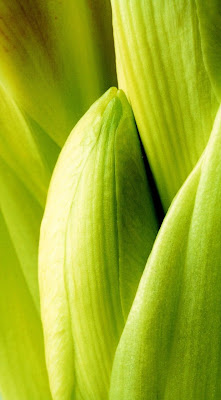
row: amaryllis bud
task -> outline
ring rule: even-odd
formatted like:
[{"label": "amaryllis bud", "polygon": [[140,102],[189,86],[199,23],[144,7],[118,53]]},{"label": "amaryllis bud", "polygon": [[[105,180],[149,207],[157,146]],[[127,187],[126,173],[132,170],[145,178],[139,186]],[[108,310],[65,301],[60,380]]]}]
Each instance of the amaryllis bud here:
[{"label": "amaryllis bud", "polygon": [[53,400],[69,400],[72,393],[85,400],[95,399],[100,400],[108,399],[109,384],[114,354],[148,256],[157,232],[158,225],[150,193],[139,141],[131,109],[122,91],[112,88],[101,97],[89,110],[79,122],[70,135],[61,153],[52,178],[45,212],[41,229],[39,257],[39,275],[42,319],[45,339],[46,359]]}]

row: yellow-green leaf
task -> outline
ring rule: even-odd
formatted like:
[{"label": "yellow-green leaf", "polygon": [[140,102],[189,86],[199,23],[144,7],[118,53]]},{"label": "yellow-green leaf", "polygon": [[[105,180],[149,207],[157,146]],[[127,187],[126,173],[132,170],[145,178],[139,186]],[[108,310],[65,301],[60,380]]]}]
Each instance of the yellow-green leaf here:
[{"label": "yellow-green leaf", "polygon": [[[89,8],[87,0],[72,1],[42,0],[26,0],[21,2],[17,0],[0,0],[0,75],[5,85],[11,92],[20,107],[50,135],[58,145],[62,145],[73,126],[87,109],[111,84],[115,83],[114,74],[114,57],[112,49],[113,45],[109,46],[108,63],[104,63],[105,56],[101,53],[99,41],[103,40],[105,49],[111,42],[105,43],[111,29],[111,23],[108,10],[106,14],[105,29],[97,30],[94,18],[101,23],[103,16],[95,12],[95,17]],[[105,0],[103,7],[108,9],[108,2]],[[103,34],[102,39],[98,38],[100,30]]]},{"label": "yellow-green leaf", "polygon": [[[37,131],[31,129],[14,100],[0,83],[0,156],[10,168],[11,168],[42,206],[44,205],[51,172],[46,157],[43,155],[47,144],[41,145],[38,141]],[[53,152],[54,150],[53,143],[47,145],[47,151]]]},{"label": "yellow-green leaf", "polygon": [[198,164],[178,193],[168,213],[160,230],[147,264],[115,356],[110,396],[110,400],[154,400],[219,399],[221,394],[220,373],[221,315],[221,250],[220,246],[221,224],[221,109],[219,109],[208,145]]},{"label": "yellow-green leaf", "polygon": [[1,211],[3,215],[14,247],[21,266],[22,271],[33,298],[34,305],[39,309],[39,296],[38,289],[37,266],[37,258],[40,223],[42,218],[43,210],[38,203],[12,171],[0,158],[0,201]]},{"label": "yellow-green leaf", "polygon": [[43,334],[39,310],[39,296],[37,272],[37,264],[39,233],[48,184],[52,165],[57,153],[58,148],[46,134],[41,131],[39,127],[24,117],[13,99],[3,86],[0,86],[0,192],[1,231],[0,236],[1,247],[0,252],[1,256],[0,311],[0,391],[3,395],[4,400],[15,400],[38,399],[51,400],[44,355]]},{"label": "yellow-green leaf", "polygon": [[219,0],[204,1],[202,0],[196,0],[198,11],[199,27],[200,27],[202,47],[204,58],[206,68],[219,102],[221,101],[221,50],[220,46],[221,36],[221,4]]},{"label": "yellow-green leaf", "polygon": [[201,48],[201,38],[198,25],[198,20],[195,1],[175,0],[170,1],[158,0],[139,1],[135,0],[112,0],[113,22],[119,85],[126,93],[131,103],[143,144],[153,173],[157,184],[164,208],[167,209],[176,193],[198,160],[207,143],[215,116],[219,105],[216,99],[205,69]]},{"label": "yellow-green leaf", "polygon": [[[4,400],[24,400],[28,399],[37,400],[42,399],[47,400],[51,400],[44,355],[43,337],[40,317],[35,305],[17,255],[3,217],[0,211],[0,245],[1,263],[0,296],[0,392]],[[33,265],[30,263],[28,268],[32,269]],[[27,206],[24,202],[23,207]]]}]

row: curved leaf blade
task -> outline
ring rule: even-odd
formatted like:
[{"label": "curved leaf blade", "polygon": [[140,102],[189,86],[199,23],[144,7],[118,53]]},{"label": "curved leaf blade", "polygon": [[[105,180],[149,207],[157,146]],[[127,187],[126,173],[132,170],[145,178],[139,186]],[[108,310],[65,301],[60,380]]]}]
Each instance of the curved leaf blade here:
[{"label": "curved leaf blade", "polygon": [[4,161],[15,173],[36,199],[42,206],[45,204],[47,190],[48,188],[51,172],[48,163],[44,155],[45,147],[49,151],[53,152],[53,146],[44,144],[44,147],[37,142],[38,138],[37,131],[31,129],[23,115],[13,99],[6,90],[0,83],[0,156]]},{"label": "curved leaf blade", "polygon": [[159,192],[165,211],[177,192],[197,162],[207,143],[219,104],[218,104],[205,69],[201,48],[201,40],[195,1],[175,1],[166,2],[162,0],[156,1],[112,0],[113,23],[119,85],[126,93],[131,103],[141,137]]},{"label": "curved leaf blade", "polygon": [[[103,56],[100,52],[100,41],[107,40],[110,45],[111,20],[109,20],[110,12],[106,10],[106,26],[99,31],[96,27],[96,20],[101,21],[102,16],[96,12],[94,16],[88,6],[88,1],[82,0],[75,2],[70,1],[62,2],[51,0],[44,1],[28,0],[21,2],[17,0],[0,0],[0,74],[5,86],[10,90],[18,105],[35,121],[40,125],[59,146],[63,145],[71,129],[86,110],[110,85],[115,83],[114,72],[114,67],[109,67],[114,64],[113,44],[109,48],[109,63],[105,64]],[[101,9],[109,9],[106,1]],[[98,37],[102,31],[103,37]]]},{"label": "curved leaf blade", "polygon": [[40,398],[47,400],[51,399],[44,356],[44,350],[42,330],[40,319],[22,271],[20,263],[16,254],[2,214],[0,212],[0,242],[1,264],[0,297],[0,359],[0,379],[1,395],[4,400],[17,400],[31,399],[36,400]]},{"label": "curved leaf blade", "polygon": [[221,232],[221,209],[220,205],[221,191],[221,158],[221,110],[219,110],[209,142],[203,155],[196,167],[179,192],[170,209],[160,230],[147,264],[115,356],[112,378],[110,399],[117,400],[143,400],[147,398],[169,400],[176,398],[183,400],[188,398],[197,400],[219,398],[221,389],[219,377],[220,373],[220,360],[221,290],[221,275],[220,270],[221,256],[219,239]]}]

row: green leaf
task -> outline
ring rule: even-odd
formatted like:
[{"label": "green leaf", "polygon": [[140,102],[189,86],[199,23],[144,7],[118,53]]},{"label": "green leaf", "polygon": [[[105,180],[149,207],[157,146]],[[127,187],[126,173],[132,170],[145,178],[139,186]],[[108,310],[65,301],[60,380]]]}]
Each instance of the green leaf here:
[{"label": "green leaf", "polygon": [[14,247],[24,276],[30,291],[32,295],[35,305],[39,310],[39,296],[38,289],[37,266],[37,261],[38,245],[40,224],[42,218],[43,210],[27,190],[22,183],[0,158],[0,201],[1,211],[3,215]]},{"label": "green leaf", "polygon": [[[0,296],[0,360],[0,385],[1,395],[4,400],[21,400],[30,399],[37,400],[42,399],[47,400],[51,399],[45,362],[42,329],[39,313],[36,308],[30,288],[27,284],[27,276],[23,273],[23,269],[19,259],[17,249],[15,249],[10,235],[1,212],[0,213],[0,243],[1,265]],[[33,256],[28,265],[30,270],[33,268],[32,262]],[[23,228],[16,226],[17,231]],[[17,217],[14,223],[18,223],[18,215]],[[13,199],[15,203],[18,194]],[[27,207],[25,201],[22,207]],[[30,275],[32,271],[25,271]],[[29,237],[28,243],[29,245],[31,240]],[[1,193],[1,203],[2,201],[2,191]]]},{"label": "green leaf", "polygon": [[99,77],[101,81],[103,78],[102,84],[103,92],[108,89],[112,85],[116,85],[117,81],[116,72],[115,57],[113,35],[112,20],[112,16],[110,0],[84,0],[85,8],[87,8],[88,16],[88,22],[90,26],[90,31],[94,38],[94,45],[96,49],[97,54],[99,57],[103,73],[103,74]]},{"label": "green leaf", "polygon": [[45,212],[41,229],[39,257],[39,275],[42,319],[44,328],[47,367],[53,399],[60,400],[71,399],[71,394],[77,399],[99,399],[103,400],[108,398],[109,382],[114,353],[132,302],[145,264],[157,232],[158,224],[146,176],[138,137],[131,109],[122,91],[112,88],[95,103],[79,122],[70,135],[61,153],[52,178]]},{"label": "green leaf", "polygon": [[199,24],[201,35],[202,47],[206,69],[211,80],[216,95],[219,102],[221,101],[221,51],[220,47],[221,35],[221,4],[219,0],[214,0],[207,2],[200,0],[196,0],[198,11]]},{"label": "green leaf", "polygon": [[[37,271],[37,265],[39,234],[40,226],[52,164],[52,159],[56,157],[58,148],[45,133],[41,132],[39,128],[26,119],[6,89],[1,84],[0,89],[0,206],[1,218],[0,222],[1,262],[0,307],[1,316],[0,321],[0,389],[4,400],[16,399],[20,400],[29,399],[51,399],[45,362],[42,326],[39,311],[39,295]],[[49,157],[44,153],[50,151]]]},{"label": "green leaf", "polygon": [[[88,6],[88,1],[80,0],[76,2],[68,1],[64,2],[52,0],[26,0],[22,2],[15,0],[4,1],[0,0],[0,74],[6,88],[10,90],[20,107],[49,134],[58,145],[62,145],[73,126],[88,108],[111,84],[115,83],[114,72],[114,54],[112,50],[113,46],[110,39],[103,47],[111,44],[105,54],[101,55],[100,42],[110,37],[111,25],[110,14],[107,0],[105,1],[102,9],[106,9],[105,28],[95,28],[102,19],[96,10],[92,13]],[[108,51],[108,62],[104,62]],[[98,40],[99,34],[103,34],[102,38]]]},{"label": "green leaf", "polygon": [[219,109],[208,145],[196,167],[178,193],[163,223],[146,266],[130,313],[116,353],[113,370],[110,395],[110,400],[139,400],[150,399],[154,400],[219,399],[221,394],[220,374],[221,280],[221,251],[220,247],[221,225],[221,109]]},{"label": "green leaf", "polygon": [[207,143],[214,119],[219,105],[212,90],[209,78],[205,69],[201,48],[201,39],[199,31],[195,1],[175,0],[170,1],[158,0],[141,1],[133,0],[112,0],[113,22],[119,85],[126,93],[131,103],[142,141],[156,181],[164,208],[167,209],[178,190],[197,162]]},{"label": "green leaf", "polygon": [[[46,144],[40,146],[37,140],[37,132],[30,128],[27,122],[13,99],[0,83],[0,156],[5,162],[15,173],[43,207],[44,203],[45,203],[47,190],[51,173],[48,163],[43,153],[42,148],[46,149]],[[50,142],[47,146],[48,151],[53,152],[53,147]]]}]

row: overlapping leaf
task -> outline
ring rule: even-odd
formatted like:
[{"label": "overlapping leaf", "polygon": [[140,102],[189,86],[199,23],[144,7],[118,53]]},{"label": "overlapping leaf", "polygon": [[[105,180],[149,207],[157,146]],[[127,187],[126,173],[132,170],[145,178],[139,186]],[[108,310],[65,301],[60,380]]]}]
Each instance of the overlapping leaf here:
[{"label": "overlapping leaf", "polygon": [[165,219],[155,243],[144,273],[115,357],[110,396],[111,400],[142,400],[147,399],[170,400],[174,399],[185,400],[219,399],[221,392],[220,378],[221,312],[221,250],[220,246],[221,224],[221,109],[216,118],[211,136],[205,151],[196,167],[177,195]]},{"label": "overlapping leaf", "polygon": [[[39,306],[37,280],[37,267],[38,229],[41,214],[39,205],[34,202],[23,185],[1,162],[0,167],[0,200],[1,209],[5,215],[0,214],[0,252],[1,256],[0,303],[0,390],[4,400],[42,399],[47,400],[51,399],[45,362],[42,329],[39,312]],[[5,222],[5,217],[10,228],[10,233]]]},{"label": "overlapping leaf", "polygon": [[[20,110],[5,88],[0,83],[0,108],[1,112],[0,117],[0,156],[4,161],[15,173],[27,187],[41,205],[43,206],[45,202],[47,190],[51,173],[47,160],[44,155],[46,148],[46,144],[42,145],[38,142],[38,138],[35,131],[30,128]],[[47,151],[53,153],[57,153],[54,148],[53,144],[50,140],[47,147]]]},{"label": "overlapping leaf", "polygon": [[54,400],[78,399],[108,399],[110,375],[114,353],[120,336],[148,255],[151,249],[157,230],[158,225],[148,185],[139,142],[131,109],[123,93],[112,88],[94,104],[75,127],[61,153],[53,175],[41,230],[39,257],[39,269],[41,308],[45,339],[46,357],[51,389]]},{"label": "overlapping leaf", "polygon": [[[0,391],[5,400],[51,399],[44,357],[42,330],[39,315],[39,298],[37,280],[37,258],[39,230],[50,175],[60,148],[74,124],[88,107],[115,79],[109,1],[81,0],[77,2],[0,0],[0,102],[0,242],[1,246],[0,323]],[[55,171],[43,224],[40,257],[40,274],[42,309],[50,384],[54,400],[102,400],[108,398],[109,384],[114,354],[158,227],[146,177],[131,110],[122,92],[112,89],[86,114],[72,133],[62,153]],[[211,138],[203,156],[174,201],[154,246],[116,355],[110,396],[111,400],[172,399],[214,400],[221,397],[219,360],[221,317],[220,234],[221,140],[219,111]],[[164,2],[160,1],[112,0],[119,83],[129,96],[140,132],[164,205],[165,210],[205,149],[220,99],[220,6],[217,0],[205,3],[199,0]]]},{"label": "overlapping leaf", "polygon": [[[27,114],[43,128],[54,140],[57,144],[62,145],[70,131],[79,118],[87,109],[111,84],[115,83],[113,44],[110,38],[111,27],[110,12],[110,6],[106,0],[101,7],[98,3],[97,9],[90,9],[88,0],[71,1],[27,0],[23,1],[13,0],[6,1],[0,0],[0,73],[6,87],[10,89],[15,99]],[[101,22],[104,15],[106,15],[105,24],[99,28]],[[100,42],[104,43],[101,48],[106,48],[106,53],[101,53]],[[104,11],[103,15],[99,15],[98,11]],[[98,36],[102,33],[102,37]]]},{"label": "overlapping leaf", "polygon": [[[214,119],[218,108],[218,104],[205,68],[201,47],[201,38],[195,0],[168,1],[160,0],[141,1],[133,0],[112,0],[114,36],[116,49],[118,78],[120,87],[125,90],[130,100],[138,127],[162,200],[165,210],[169,206],[174,196],[198,160],[207,143]],[[219,80],[220,73],[216,62],[220,56],[216,49],[219,45],[219,41],[215,34],[220,32],[220,27],[216,29],[219,19],[219,13],[216,19],[207,18],[207,33],[213,33],[210,43],[210,53],[208,53],[208,63],[213,63],[214,79]],[[200,9],[204,9],[204,23],[207,17],[207,10],[212,10],[216,13],[214,4],[219,8],[217,0],[204,6],[203,1],[198,1]]]},{"label": "overlapping leaf", "polygon": [[[0,92],[0,175],[1,209],[5,226],[2,232],[1,241],[5,247],[5,258],[2,254],[2,270],[10,265],[9,278],[19,268],[21,279],[13,281],[14,296],[18,299],[18,309],[14,307],[15,299],[8,303],[8,325],[6,330],[6,310],[2,308],[1,323],[1,336],[0,351],[2,355],[0,363],[1,372],[0,385],[5,399],[50,398],[43,356],[41,324],[38,314],[39,300],[37,277],[37,258],[39,229],[49,181],[59,150],[57,144],[61,145],[74,124],[86,109],[115,79],[113,44],[111,35],[110,6],[106,1],[89,9],[89,2],[83,0],[78,3],[49,1],[45,2],[8,0],[0,2],[0,73],[2,82]],[[42,384],[34,375],[34,371],[39,368],[42,372]],[[23,337],[17,333],[19,325],[27,333]],[[30,360],[26,353],[31,342],[33,347]],[[16,256],[11,260],[8,253],[12,249]],[[17,345],[20,359],[13,354]],[[30,336],[32,330],[37,331],[31,341]],[[15,324],[13,324],[14,313],[18,313]],[[2,340],[8,333],[8,337],[4,345]],[[105,15],[105,24],[100,24]],[[101,46],[105,49],[105,53],[100,50]],[[108,41],[108,47],[103,44]],[[24,304],[24,297],[28,304]],[[22,362],[22,348],[24,360]]]},{"label": "overlapping leaf", "polygon": [[[51,398],[49,387],[44,355],[43,334],[39,311],[39,295],[37,273],[37,265],[39,232],[51,169],[53,162],[56,158],[58,151],[57,146],[36,126],[32,129],[16,104],[5,88],[1,85],[0,94],[0,173],[1,247],[1,277],[0,290],[1,294],[0,305],[1,312],[0,317],[0,388],[5,400],[17,399],[22,400],[29,398],[36,399],[40,397],[46,400]],[[46,154],[50,150],[51,155]]]}]

